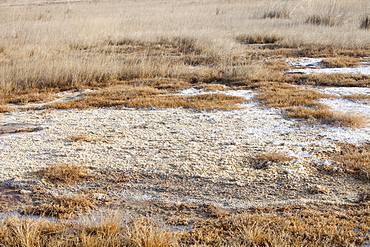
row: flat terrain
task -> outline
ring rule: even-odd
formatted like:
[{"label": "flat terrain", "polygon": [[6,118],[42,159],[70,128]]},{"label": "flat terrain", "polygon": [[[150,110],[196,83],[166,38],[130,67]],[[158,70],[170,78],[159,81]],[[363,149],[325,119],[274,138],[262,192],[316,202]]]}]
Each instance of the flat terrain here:
[{"label": "flat terrain", "polygon": [[351,1],[346,0],[330,1],[277,0],[263,2],[255,0],[154,1],[26,1],[0,0],[0,32],[3,37],[0,52],[0,245],[11,246],[369,246],[370,239],[370,25],[367,0]]}]

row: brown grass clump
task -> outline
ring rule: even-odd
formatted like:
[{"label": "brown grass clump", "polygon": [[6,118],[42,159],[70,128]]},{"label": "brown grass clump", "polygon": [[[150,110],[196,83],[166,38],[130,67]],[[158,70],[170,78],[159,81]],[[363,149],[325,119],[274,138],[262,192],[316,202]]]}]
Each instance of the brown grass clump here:
[{"label": "brown grass clump", "polygon": [[13,111],[13,109],[7,106],[0,106],[0,113],[5,113]]},{"label": "brown grass clump", "polygon": [[260,89],[261,93],[255,98],[262,101],[271,107],[288,107],[304,105],[316,105],[319,104],[314,101],[323,98],[331,97],[329,95],[323,94],[314,90],[302,89],[296,86],[293,86],[286,84],[271,83],[273,84],[262,85]]},{"label": "brown grass clump", "polygon": [[360,62],[358,58],[349,57],[345,56],[337,56],[339,57],[332,58],[328,58],[324,59],[321,63],[322,66],[332,68],[337,68],[352,67],[357,66],[361,63]]},{"label": "brown grass clump", "polygon": [[304,85],[327,86],[335,86],[339,87],[344,86],[355,87],[353,86],[361,87],[365,87],[370,86],[370,76],[364,75],[359,75],[337,74],[295,74],[291,75],[286,75],[285,80],[289,83],[301,85],[304,84]]},{"label": "brown grass clump", "polygon": [[118,107],[139,108],[172,108],[183,107],[202,110],[219,110],[236,109],[238,108],[237,104],[246,100],[242,97],[223,95],[225,94],[205,94],[186,97],[181,95],[167,94],[169,91],[162,89],[158,89],[147,86],[138,86],[120,85],[104,89],[87,94],[86,97],[75,100],[53,104],[52,107],[59,109],[79,108],[100,107],[110,107],[114,106]]},{"label": "brown grass clump", "polygon": [[41,204],[36,206],[29,206],[23,209],[20,213],[24,215],[36,215],[53,217],[62,218],[67,218],[75,215],[81,211],[87,211],[93,208],[93,203],[92,199],[85,195],[72,195],[70,196],[65,196],[55,197],[48,203]]},{"label": "brown grass clump", "polygon": [[298,118],[317,121],[328,124],[333,125],[337,125],[354,128],[358,128],[366,126],[367,124],[366,120],[362,117],[338,112],[327,108],[312,108],[301,106],[297,107],[286,108],[286,116],[290,118]]},{"label": "brown grass clump", "polygon": [[37,173],[41,175],[46,179],[54,183],[69,183],[78,182],[93,177],[90,173],[88,169],[82,166],[70,164],[57,164],[52,166],[43,169],[37,172]]},{"label": "brown grass clump", "polygon": [[369,181],[370,181],[370,143],[353,144],[343,143],[339,143],[340,152],[333,155],[333,159],[338,162],[342,164],[347,170],[352,172]]}]

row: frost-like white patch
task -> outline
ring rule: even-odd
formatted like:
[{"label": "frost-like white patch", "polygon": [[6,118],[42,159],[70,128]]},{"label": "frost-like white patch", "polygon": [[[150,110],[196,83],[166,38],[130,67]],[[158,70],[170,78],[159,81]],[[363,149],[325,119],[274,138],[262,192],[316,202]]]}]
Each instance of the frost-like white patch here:
[{"label": "frost-like white patch", "polygon": [[186,96],[191,96],[203,94],[205,93],[204,90],[200,89],[192,88],[187,88],[189,89],[182,90],[179,94],[179,95]]},{"label": "frost-like white patch", "polygon": [[370,116],[370,105],[357,103],[349,100],[337,98],[331,98],[327,99],[320,99],[319,102],[329,106],[334,110],[346,113],[353,115]]},{"label": "frost-like white patch", "polygon": [[291,59],[287,60],[288,64],[289,64],[296,67],[318,67],[322,61],[324,59],[320,58],[304,58],[300,59]]},{"label": "frost-like white patch", "polygon": [[34,103],[23,105],[10,105],[11,108],[19,109],[36,108],[41,107],[55,103],[62,102],[70,101],[76,99],[84,97],[86,93],[88,93],[93,91],[95,90],[87,89],[81,89],[79,90],[72,90],[61,92],[58,93],[54,95],[57,99],[47,102],[38,103]]},{"label": "frost-like white patch", "polygon": [[336,96],[342,96],[356,94],[366,94],[370,95],[370,88],[358,87],[327,87],[325,88],[309,88],[315,90],[316,90],[322,93],[331,95]]},{"label": "frost-like white patch", "polygon": [[221,92],[221,91],[217,93],[221,93],[227,95],[234,96],[243,97],[247,100],[252,100],[254,96],[254,94],[252,90],[233,90],[229,91],[225,91]]},{"label": "frost-like white patch", "polygon": [[323,58],[302,58],[300,59],[289,59],[288,58],[287,63],[294,67],[296,67],[296,69],[292,69],[287,71],[289,73],[302,73],[307,74],[318,73],[331,74],[335,73],[346,74],[353,74],[370,75],[370,62],[361,62],[361,66],[359,66],[351,68],[328,68],[321,66],[321,61],[322,63]]},{"label": "frost-like white patch", "polygon": [[364,67],[344,68],[324,68],[314,69],[310,68],[306,69],[294,69],[287,71],[290,73],[300,73],[309,74],[316,73],[331,74],[335,73],[344,74],[353,74],[370,75],[370,66],[368,67]]},{"label": "frost-like white patch", "polygon": [[219,94],[223,94],[232,96],[236,96],[243,97],[247,100],[251,100],[254,96],[254,94],[252,90],[240,90],[220,91],[204,91],[203,89],[189,88],[184,90],[183,90],[177,95],[188,96],[186,97],[192,96],[206,94],[214,94],[218,93]]}]

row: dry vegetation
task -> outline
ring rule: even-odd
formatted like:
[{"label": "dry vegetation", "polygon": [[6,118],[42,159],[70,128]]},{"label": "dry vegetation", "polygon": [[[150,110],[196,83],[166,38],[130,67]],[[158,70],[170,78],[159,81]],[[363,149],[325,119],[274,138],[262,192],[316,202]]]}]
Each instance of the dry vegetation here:
[{"label": "dry vegetation", "polygon": [[[80,108],[99,107],[113,107],[111,106],[134,108],[172,108],[183,107],[204,110],[216,110],[237,109],[239,103],[240,103],[246,100],[242,97],[232,96],[216,93],[210,94],[204,94],[186,97],[180,95],[170,94],[170,91],[163,89],[158,89],[154,87],[144,86],[139,86],[120,85],[100,90],[87,94],[86,97],[75,100],[53,104],[52,106],[58,109]],[[163,88],[160,85],[159,88]]]},{"label": "dry vegetation", "polygon": [[[369,16],[365,13],[369,8],[368,0],[351,1],[347,0],[329,1],[277,0],[262,4],[258,0],[206,1],[95,1],[41,2],[8,0],[0,2],[0,26],[2,41],[0,45],[0,113],[13,110],[7,104],[25,104],[50,99],[52,93],[75,88],[91,88],[96,89],[84,97],[70,101],[56,103],[50,106],[59,109],[102,107],[115,107],[163,108],[184,107],[194,109],[236,109],[244,98],[214,93],[187,97],[177,94],[180,90],[194,86],[212,90],[222,90],[226,86],[237,89],[259,89],[258,99],[270,106],[282,108],[287,116],[353,127],[364,126],[365,120],[361,117],[339,114],[316,101],[330,96],[291,85],[350,86],[370,86],[370,77],[362,75],[303,75],[282,73],[287,67],[278,60],[290,56],[329,57],[322,62],[326,67],[345,67],[358,65],[360,57],[370,56]],[[5,218],[0,224],[0,245],[5,246],[267,246],[345,246],[369,242],[370,214],[367,202],[368,194],[363,195],[365,206],[338,212],[306,209],[298,211],[288,207],[270,213],[263,209],[235,215],[223,215],[194,222],[189,232],[162,228],[150,219],[134,219],[126,222],[120,218],[103,218],[98,222],[49,221],[44,219]],[[66,218],[94,208],[94,202],[88,195],[50,196],[47,203],[26,207],[21,213]],[[335,160],[351,171],[369,180],[369,144],[359,146],[343,144],[341,153],[335,155]],[[93,177],[85,167],[63,164],[50,167],[38,172],[44,179],[54,184],[66,184],[83,181]],[[288,156],[278,153],[265,153],[257,158],[258,168],[267,168],[264,164],[290,161]],[[69,138],[75,142],[103,141],[87,135],[77,135]],[[325,189],[315,188],[316,194],[325,194]]]},{"label": "dry vegetation", "polygon": [[364,179],[370,182],[370,143],[354,144],[340,143],[338,144],[341,148],[340,153],[335,153],[333,159],[343,165],[345,169],[349,171],[358,175]]},{"label": "dry vegetation", "polygon": [[339,57],[324,59],[321,63],[322,66],[330,68],[335,68],[352,67],[357,66],[361,63],[359,63],[359,58],[337,56]]},{"label": "dry vegetation", "polygon": [[284,164],[284,162],[287,162],[292,160],[292,158],[283,153],[274,151],[272,152],[264,152],[260,154],[253,158],[253,164],[252,166],[257,169],[266,169],[270,167],[271,165],[275,165]]},{"label": "dry vegetation", "polygon": [[36,174],[40,175],[44,178],[53,183],[73,183],[88,179],[93,177],[94,176],[90,173],[88,169],[82,166],[70,164],[56,164],[36,172]]},{"label": "dry vegetation", "polygon": [[348,127],[361,127],[366,126],[367,122],[364,117],[346,114],[335,111],[323,104],[316,102],[322,98],[328,98],[332,97],[313,90],[303,89],[299,87],[286,84],[273,83],[273,84],[262,85],[260,89],[261,93],[256,98],[272,107],[283,108],[287,117],[292,118],[297,118],[318,121],[322,123],[345,126]]},{"label": "dry vegetation", "polygon": [[19,212],[24,215],[35,215],[47,217],[66,218],[70,218],[83,211],[85,212],[88,211],[94,207],[92,199],[85,195],[70,195],[66,196],[51,197],[49,201],[35,206],[27,206]]},{"label": "dry vegetation", "polygon": [[369,209],[364,206],[357,206],[344,217],[341,207],[326,211],[321,209],[311,210],[304,207],[290,206],[272,208],[255,208],[247,212],[234,215],[225,214],[194,222],[190,231],[184,231],[167,228],[148,218],[125,220],[116,215],[103,216],[99,218],[75,222],[65,220],[55,221],[49,221],[42,219],[21,219],[17,217],[9,217],[1,222],[0,235],[0,244],[6,246],[150,246],[339,246],[360,245],[368,242],[370,229],[369,214]]}]

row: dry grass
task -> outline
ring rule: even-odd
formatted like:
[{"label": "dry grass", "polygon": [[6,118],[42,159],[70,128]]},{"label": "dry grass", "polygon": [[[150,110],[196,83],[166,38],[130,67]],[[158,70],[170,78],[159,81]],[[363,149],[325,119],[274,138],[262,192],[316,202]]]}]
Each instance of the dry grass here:
[{"label": "dry grass", "polygon": [[[351,4],[346,0],[324,2],[317,0],[307,2],[272,0],[262,5],[258,0],[238,1],[205,1],[193,3],[189,0],[176,4],[169,2],[151,2],[147,0],[135,3],[112,0],[108,1],[79,2],[36,4],[32,1],[20,4],[16,1],[11,0],[0,4],[3,14],[0,19],[3,40],[0,49],[0,92],[13,93],[26,92],[34,89],[53,88],[60,89],[110,85],[114,81],[133,79],[178,78],[199,80],[204,68],[210,69],[222,79],[235,80],[241,78],[254,80],[246,66],[260,66],[251,60],[263,57],[271,51],[242,45],[239,43],[274,43],[273,52],[277,54],[292,53],[301,54],[306,51],[313,55],[321,54],[324,49],[334,54],[342,49],[357,51],[362,50],[368,53],[369,38],[366,32],[358,27],[358,16],[362,16],[367,0],[360,0],[355,4]],[[342,26],[334,26],[329,29],[325,26],[317,25],[311,27],[305,24],[306,15],[328,16],[341,20]],[[122,14],[122,9],[126,10],[128,14]],[[244,54],[253,54],[250,58]]]},{"label": "dry grass", "polygon": [[273,83],[271,84],[266,84],[261,86],[260,91],[261,92],[257,97],[257,99],[262,101],[271,107],[288,107],[305,105],[316,106],[320,105],[314,101],[323,98],[327,98],[331,96],[329,96],[313,90],[303,89],[299,87],[286,84]]},{"label": "dry grass", "polygon": [[339,210],[317,210],[293,205],[280,208],[257,208],[251,209],[247,212],[234,215],[224,215],[213,218],[195,221],[188,232],[162,228],[159,224],[148,218],[141,218],[125,220],[118,216],[111,215],[71,222],[66,220],[52,221],[42,219],[21,219],[17,217],[9,217],[3,220],[0,225],[0,244],[4,246],[127,246],[237,246],[345,246],[365,244],[369,239],[370,224],[368,207],[355,207],[346,211]]},{"label": "dry grass", "polygon": [[[368,234],[365,229],[369,230],[369,220],[366,216],[369,212],[354,213],[350,220],[344,219],[342,215],[337,215],[334,213],[322,213],[308,210],[297,214],[286,215],[286,217],[267,213],[258,215],[242,215],[234,217],[224,217],[214,220],[206,220],[202,222],[197,222],[190,231],[193,241],[190,243],[195,243],[199,245],[216,246],[315,246],[346,246],[352,243],[361,244],[367,238]],[[355,232],[359,225],[364,227],[362,232],[359,236]]]},{"label": "dry grass", "polygon": [[286,116],[290,118],[296,118],[318,121],[325,124],[336,125],[354,128],[359,128],[364,127],[368,124],[364,117],[347,114],[339,112],[326,108],[312,108],[301,106],[299,107],[293,107],[286,109]]},{"label": "dry grass", "polygon": [[367,104],[370,104],[370,95],[366,94],[353,94],[351,95],[347,95],[343,96],[344,99],[353,100],[351,101],[356,101]]},{"label": "dry grass", "polygon": [[82,166],[70,164],[58,164],[48,167],[44,168],[36,173],[40,175],[44,178],[54,183],[73,183],[82,181],[93,177],[94,176],[90,173],[88,169]]},{"label": "dry grass", "polygon": [[368,181],[370,181],[370,143],[352,144],[344,143],[340,143],[340,152],[333,155],[333,159],[338,162],[342,164],[347,170],[356,174]]},{"label": "dry grass", "polygon": [[299,87],[285,84],[271,83],[273,84],[267,84],[261,85],[260,92],[261,92],[256,98],[259,100],[272,107],[284,108],[285,112],[285,115],[290,118],[297,118],[316,121],[323,123],[334,125],[338,125],[355,128],[367,126],[367,122],[364,117],[341,113],[331,109],[327,106],[316,101],[322,98],[332,97],[313,90],[303,89]]},{"label": "dry grass", "polygon": [[311,15],[310,14],[307,18],[306,16],[306,23],[307,23],[315,25],[334,26],[339,25],[343,22],[341,20],[334,16],[326,14],[315,14]]},{"label": "dry grass", "polygon": [[337,74],[307,74],[309,75],[302,74],[299,75],[296,74],[292,75],[287,75],[285,78],[286,82],[294,84],[302,85],[325,86],[349,87],[366,87],[370,86],[370,76],[364,75],[359,75]]},{"label": "dry grass", "polygon": [[37,215],[49,217],[65,218],[69,218],[73,216],[80,212],[84,212],[88,211],[94,207],[92,199],[85,195],[72,195],[66,196],[53,197],[49,203],[45,203],[35,206],[27,206],[19,212],[24,215]]},{"label": "dry grass", "polygon": [[90,93],[86,97],[75,100],[53,104],[52,107],[59,109],[79,108],[100,107],[110,107],[114,106],[118,107],[141,108],[172,108],[183,107],[201,110],[217,110],[238,109],[238,104],[246,100],[242,97],[230,96],[218,93],[205,94],[186,97],[181,95],[167,94],[170,91],[163,89],[158,89],[147,86],[118,85],[113,87],[108,88]]},{"label": "dry grass", "polygon": [[360,62],[358,58],[349,57],[345,56],[337,56],[339,57],[332,58],[328,58],[324,59],[321,63],[322,66],[332,68],[337,68],[352,67],[357,66],[361,63]]}]

